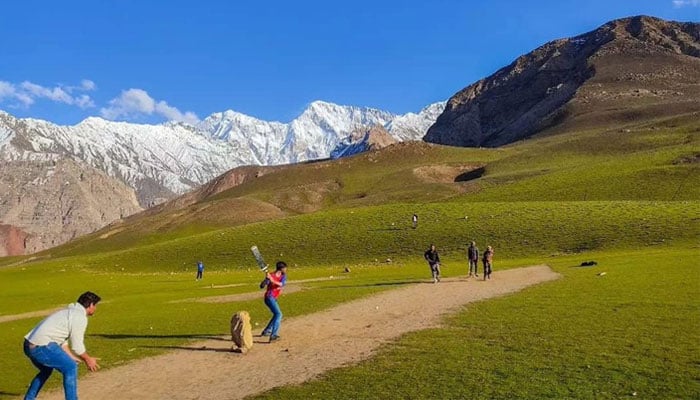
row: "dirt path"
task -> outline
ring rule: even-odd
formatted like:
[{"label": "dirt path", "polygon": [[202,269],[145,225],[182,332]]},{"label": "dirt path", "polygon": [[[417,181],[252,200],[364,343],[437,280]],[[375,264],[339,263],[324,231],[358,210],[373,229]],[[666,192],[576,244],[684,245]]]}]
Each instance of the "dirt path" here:
[{"label": "dirt path", "polygon": [[[108,399],[223,399],[238,399],[283,385],[300,383],[309,380],[330,369],[356,363],[371,356],[381,345],[409,332],[438,326],[442,316],[458,309],[468,303],[514,292],[535,284],[556,279],[560,276],[545,265],[495,272],[491,281],[449,279],[437,284],[428,283],[411,285],[340,305],[322,312],[285,320],[280,331],[283,339],[271,345],[256,337],[255,347],[245,355],[230,352],[230,342],[223,340],[213,340],[195,343],[163,355],[136,361],[126,365],[88,375],[79,382],[80,398],[89,400]],[[62,391],[54,391],[45,395],[44,399],[62,399]],[[280,372],[270,379],[270,365]]]},{"label": "dirt path", "polygon": [[[260,298],[261,294],[260,289],[259,291],[227,295],[213,296],[186,299],[170,302],[173,303],[193,302],[212,303],[225,303],[252,300]],[[290,280],[285,286],[284,292],[287,294],[297,292],[304,289],[303,285],[304,283],[313,282],[333,280],[344,279],[344,277],[327,277],[325,278],[318,278],[302,280]]]},{"label": "dirt path", "polygon": [[29,318],[40,317],[46,316],[54,312],[62,309],[63,307],[57,308],[35,311],[19,314],[7,315],[0,315],[0,323],[12,321]]},{"label": "dirt path", "polygon": [[[228,295],[202,297],[178,300],[170,303],[200,302],[207,303],[224,303],[251,300],[261,297],[261,292],[259,291]],[[36,317],[45,317],[56,311],[63,309],[66,306],[55,308],[35,311],[18,314],[6,315],[0,315],[0,323]],[[285,289],[285,293],[293,293],[304,289],[303,283],[333,280],[344,279],[344,277],[325,277],[319,278],[300,280],[290,280]],[[204,289],[216,289],[242,286],[246,284],[213,285],[204,287]],[[107,301],[104,301],[100,304],[103,304]]]}]

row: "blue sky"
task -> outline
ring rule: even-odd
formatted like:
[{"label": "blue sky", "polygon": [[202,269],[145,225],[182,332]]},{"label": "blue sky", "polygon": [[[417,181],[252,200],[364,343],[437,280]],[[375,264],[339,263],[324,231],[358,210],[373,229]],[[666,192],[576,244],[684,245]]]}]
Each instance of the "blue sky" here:
[{"label": "blue sky", "polygon": [[16,116],[46,119],[61,124],[74,124],[91,115],[132,122],[155,123],[172,119],[195,121],[215,112],[231,109],[263,119],[287,122],[299,115],[311,101],[322,100],[345,105],[369,106],[397,113],[416,112],[429,103],[447,99],[457,91],[550,40],[585,33],[613,19],[642,14],[680,21],[700,21],[700,0],[645,0],[419,1],[243,1],[163,1],[25,0],[5,3],[0,18],[0,108]]}]

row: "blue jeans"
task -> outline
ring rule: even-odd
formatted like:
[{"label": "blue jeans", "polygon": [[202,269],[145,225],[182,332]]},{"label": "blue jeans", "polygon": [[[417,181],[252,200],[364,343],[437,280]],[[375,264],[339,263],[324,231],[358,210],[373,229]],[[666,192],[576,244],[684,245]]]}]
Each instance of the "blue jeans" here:
[{"label": "blue jeans", "polygon": [[276,336],[280,327],[281,322],[282,318],[282,313],[280,309],[276,299],[271,296],[265,296],[264,300],[267,307],[269,308],[273,315],[267,326],[263,331],[263,332],[272,334],[270,336]]},{"label": "blue jeans", "polygon": [[38,346],[30,348],[29,343],[26,339],[24,342],[24,353],[39,370],[39,372],[31,382],[24,398],[26,400],[34,400],[37,396],[39,392],[52,373],[55,368],[63,375],[63,383],[65,398],[67,400],[77,400],[77,375],[78,367],[76,362],[56,343],[50,343],[45,346]]}]

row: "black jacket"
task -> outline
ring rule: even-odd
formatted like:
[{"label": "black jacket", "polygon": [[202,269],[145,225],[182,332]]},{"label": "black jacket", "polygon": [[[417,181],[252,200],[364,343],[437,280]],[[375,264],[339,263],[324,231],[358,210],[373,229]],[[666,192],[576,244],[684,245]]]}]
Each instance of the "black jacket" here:
[{"label": "black jacket", "polygon": [[479,258],[479,251],[478,247],[474,246],[470,246],[468,249],[467,254],[467,258],[470,260],[478,260]]},{"label": "black jacket", "polygon": [[433,251],[429,249],[424,253],[424,258],[432,265],[438,263],[440,263],[440,259],[437,251]]}]

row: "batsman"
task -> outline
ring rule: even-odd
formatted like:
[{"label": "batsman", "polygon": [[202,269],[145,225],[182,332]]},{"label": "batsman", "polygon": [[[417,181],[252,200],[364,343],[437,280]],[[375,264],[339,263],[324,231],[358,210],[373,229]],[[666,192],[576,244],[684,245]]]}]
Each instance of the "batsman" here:
[{"label": "batsman", "polygon": [[287,264],[283,261],[278,261],[274,272],[265,271],[266,277],[267,285],[264,297],[265,304],[270,310],[272,314],[272,318],[261,334],[263,336],[269,336],[269,341],[271,342],[281,339],[277,332],[279,331],[282,318],[282,313],[279,307],[277,300],[287,280]]}]

